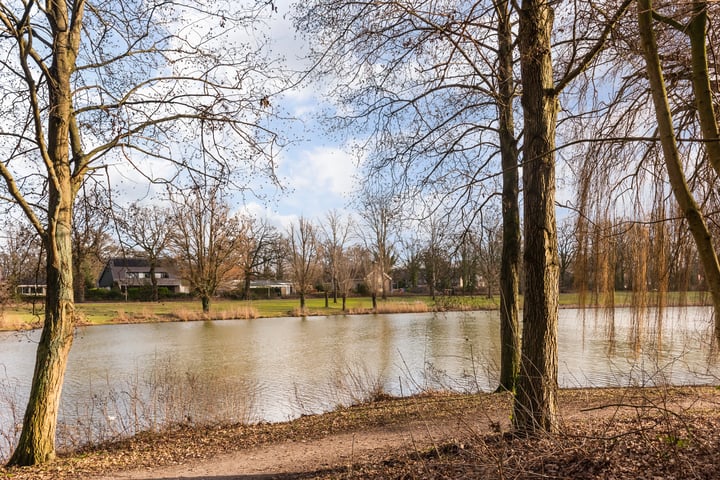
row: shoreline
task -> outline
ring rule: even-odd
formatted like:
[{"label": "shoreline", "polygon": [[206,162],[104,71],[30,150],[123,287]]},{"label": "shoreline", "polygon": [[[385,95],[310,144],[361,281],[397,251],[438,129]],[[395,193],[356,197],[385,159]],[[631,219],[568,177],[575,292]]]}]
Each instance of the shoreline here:
[{"label": "shoreline", "polygon": [[[223,307],[214,309],[208,314],[201,313],[195,301],[177,300],[169,300],[158,302],[86,302],[76,304],[80,317],[75,326],[124,325],[144,323],[155,323],[272,318],[361,315],[444,312],[453,311],[499,311],[498,299],[481,296],[459,297],[461,296],[441,297],[439,301],[432,301],[427,297],[394,296],[378,303],[379,307],[377,311],[363,305],[370,302],[369,297],[352,297],[354,305],[343,312],[336,306],[326,308],[320,303],[324,303],[324,298],[313,298],[308,300],[313,304],[300,313],[299,306],[293,306],[297,299],[282,299],[283,307],[292,306],[286,310],[272,310],[269,314],[263,310],[264,302],[273,303],[273,300],[236,301],[228,300],[217,302]],[[20,314],[14,313],[29,308],[29,303],[5,309],[0,316],[0,331],[28,331],[42,328],[42,313],[33,314],[34,321],[25,320],[30,315],[26,314],[19,320]],[[559,305],[559,309],[580,309],[596,311],[610,308],[602,305],[584,305],[566,300]],[[677,301],[670,302],[666,307],[694,307],[711,306],[704,298],[695,298],[694,300],[682,303]],[[628,302],[617,302],[613,308],[633,308]],[[646,309],[657,308],[657,305],[648,305]],[[93,314],[94,310],[101,310],[102,314]],[[171,306],[180,305],[174,312]],[[561,294],[566,297],[577,294]],[[480,298],[483,303],[474,303]],[[88,315],[84,310],[91,310]],[[462,302],[469,300],[467,304]]]}]

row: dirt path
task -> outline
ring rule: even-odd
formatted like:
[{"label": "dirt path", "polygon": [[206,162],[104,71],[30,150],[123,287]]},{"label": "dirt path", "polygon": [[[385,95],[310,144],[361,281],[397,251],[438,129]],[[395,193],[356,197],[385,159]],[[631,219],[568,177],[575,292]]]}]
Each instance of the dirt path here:
[{"label": "dirt path", "polygon": [[458,432],[469,434],[474,429],[482,426],[467,423],[466,419],[456,419],[437,423],[415,422],[401,427],[379,428],[353,433],[337,434],[314,440],[304,441],[291,441],[225,454],[209,460],[158,468],[144,468],[95,478],[99,480],[166,480],[175,479],[216,480],[301,479],[323,471],[349,471],[354,463],[363,463],[384,458],[391,452],[414,452],[426,450],[439,443],[455,438]]}]

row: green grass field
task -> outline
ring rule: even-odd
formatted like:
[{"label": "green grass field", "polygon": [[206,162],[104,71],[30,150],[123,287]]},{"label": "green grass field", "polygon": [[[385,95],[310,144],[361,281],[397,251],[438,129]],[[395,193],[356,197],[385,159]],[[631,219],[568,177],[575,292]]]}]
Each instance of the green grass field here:
[{"label": "green grass field", "polygon": [[[200,300],[148,302],[90,302],[75,305],[83,323],[89,324],[130,323],[242,318],[300,316],[299,299],[274,299],[246,301],[219,299],[213,301],[210,314],[206,316],[202,314]],[[434,310],[479,310],[499,308],[499,296],[490,297],[483,296],[439,297],[434,301],[428,296],[405,296],[391,297],[386,300],[378,299],[378,309],[385,313],[416,312]],[[43,314],[42,302],[38,301],[34,306],[28,302],[4,307],[0,313],[0,330],[15,330],[40,326]],[[305,315],[330,315],[343,314],[341,299],[335,304],[331,298],[326,309],[324,298],[307,298]],[[707,304],[710,296],[705,292],[669,292],[667,300],[667,305],[690,304]],[[364,313],[372,310],[371,297],[352,297],[347,300],[348,313]],[[578,306],[580,301],[578,293],[560,294],[560,305],[565,307]],[[629,306],[633,303],[629,292],[616,292],[614,302],[616,306]],[[593,306],[594,297],[588,292],[584,305]],[[654,303],[657,294],[649,293],[648,304]]]}]

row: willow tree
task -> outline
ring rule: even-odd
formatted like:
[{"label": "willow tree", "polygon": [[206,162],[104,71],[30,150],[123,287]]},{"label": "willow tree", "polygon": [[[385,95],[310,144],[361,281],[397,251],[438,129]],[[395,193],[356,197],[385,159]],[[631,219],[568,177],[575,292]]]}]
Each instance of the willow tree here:
[{"label": "willow tree", "polygon": [[274,139],[257,124],[270,102],[261,86],[274,85],[263,73],[268,65],[259,47],[239,40],[240,31],[252,25],[267,1],[238,7],[235,2],[131,1],[127,2],[71,0],[0,2],[0,48],[3,53],[0,63],[0,117],[4,119],[0,139],[3,156],[0,172],[5,187],[1,198],[15,203],[42,239],[47,255],[47,291],[44,320],[29,399],[18,444],[8,463],[12,465],[27,465],[45,462],[55,457],[55,436],[62,385],[76,321],[73,291],[72,242],[74,200],[87,177],[104,169],[112,179],[118,169],[137,167],[149,180],[170,181],[178,169],[190,168],[204,150],[206,159],[234,165],[240,175],[247,173],[245,166],[264,164],[264,147]]},{"label": "willow tree", "polygon": [[716,337],[720,338],[720,267],[716,246],[702,207],[696,199],[686,173],[685,159],[678,146],[677,133],[665,78],[663,72],[663,63],[654,28],[655,19],[672,28],[676,35],[687,36],[690,48],[689,68],[691,89],[702,145],[692,152],[694,157],[700,152],[701,164],[709,164],[709,171],[698,171],[704,183],[714,190],[720,171],[720,129],[715,110],[715,95],[712,86],[716,72],[710,68],[707,45],[709,1],[694,0],[683,5],[669,4],[662,5],[669,13],[654,8],[652,0],[638,0],[638,27],[657,124],[657,131],[660,141],[670,184],[675,198],[692,234],[705,275],[706,281],[713,299]]}]

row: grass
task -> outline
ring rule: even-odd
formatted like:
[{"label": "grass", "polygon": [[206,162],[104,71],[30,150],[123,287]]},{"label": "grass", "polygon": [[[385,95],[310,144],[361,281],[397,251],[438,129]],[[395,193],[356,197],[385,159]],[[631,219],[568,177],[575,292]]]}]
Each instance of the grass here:
[{"label": "grass", "polygon": [[[81,323],[96,325],[119,323],[128,323],[230,319],[264,318],[309,315],[334,315],[368,313],[373,312],[371,297],[351,297],[347,299],[347,312],[343,312],[341,298],[335,304],[331,297],[326,308],[324,299],[307,297],[305,311],[300,312],[298,299],[290,298],[265,299],[248,301],[217,299],[212,302],[210,314],[203,314],[199,300],[165,301],[156,303],[148,302],[89,302],[76,305]],[[386,300],[378,299],[377,313],[401,313],[454,310],[486,310],[499,308],[499,296],[438,296],[434,301],[430,296],[390,297]],[[0,315],[0,330],[14,330],[40,327],[42,320],[42,303],[19,303],[4,308]],[[707,292],[669,292],[667,299],[668,305],[702,305],[710,302]],[[580,305],[578,293],[562,293],[560,297],[560,306],[573,307]],[[631,292],[615,292],[615,306],[631,306]],[[648,304],[652,305],[657,293],[649,292]],[[586,305],[591,306],[592,294],[587,294]]]}]

